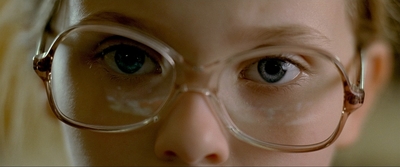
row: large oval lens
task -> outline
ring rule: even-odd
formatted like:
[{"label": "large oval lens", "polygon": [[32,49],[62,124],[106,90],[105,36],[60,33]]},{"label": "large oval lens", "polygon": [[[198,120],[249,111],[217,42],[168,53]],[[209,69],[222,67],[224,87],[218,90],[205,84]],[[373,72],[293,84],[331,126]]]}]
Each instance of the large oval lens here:
[{"label": "large oval lens", "polygon": [[138,40],[131,37],[125,37],[116,30],[111,32],[109,30],[82,28],[71,32],[60,42],[55,52],[52,68],[52,76],[51,85],[55,104],[60,112],[69,119],[89,125],[104,126],[122,126],[140,123],[155,115],[159,109],[164,103],[171,92],[174,75],[171,65],[164,56],[151,47]]},{"label": "large oval lens", "polygon": [[[329,60],[326,56],[310,50],[288,48],[286,49],[270,47],[255,51],[246,55],[241,55],[231,60],[221,75],[219,82],[218,97],[221,101],[233,124],[232,128],[236,128],[256,140],[264,142],[285,145],[307,145],[319,143],[329,138],[335,131],[340,121],[343,106],[344,96],[343,84],[340,71],[336,68],[335,64]],[[257,75],[252,74],[259,74],[264,75],[263,80],[257,79]],[[251,66],[257,67],[256,63],[260,64],[257,69]],[[285,82],[276,83],[281,80]]]}]

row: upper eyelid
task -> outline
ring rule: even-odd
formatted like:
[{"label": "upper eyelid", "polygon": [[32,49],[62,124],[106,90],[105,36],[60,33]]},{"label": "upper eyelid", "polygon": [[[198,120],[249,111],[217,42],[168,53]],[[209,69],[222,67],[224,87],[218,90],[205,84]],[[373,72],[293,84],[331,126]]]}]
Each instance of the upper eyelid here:
[{"label": "upper eyelid", "polygon": [[[110,37],[106,37],[106,38],[101,40],[95,50],[95,57],[98,58],[102,56],[104,56],[102,52],[106,49],[114,46],[121,45],[129,45],[133,47],[137,47],[143,50],[148,53],[151,58],[158,62],[160,62],[162,58],[161,54],[159,53],[154,49],[140,42],[136,41],[135,40],[120,36],[111,36]],[[110,42],[108,45],[107,42]]]},{"label": "upper eyelid", "polygon": [[[123,39],[123,37],[120,37],[112,36],[110,37],[106,37],[100,41],[99,41],[94,50],[95,55],[97,55],[94,57],[99,57],[104,56],[104,50],[113,46],[119,45],[123,43],[117,41],[120,40],[124,40],[128,41],[130,39]],[[122,39],[117,39],[117,38],[121,38]]]},{"label": "upper eyelid", "polygon": [[110,36],[112,37],[107,37],[101,40],[98,44],[96,48],[100,50],[105,49],[111,46],[119,45],[123,44],[124,45],[130,45],[141,48],[147,50],[148,48],[153,50],[153,49],[143,44],[132,39],[127,38],[120,36]]},{"label": "upper eyelid", "polygon": [[293,64],[299,68],[303,71],[310,71],[309,68],[311,68],[309,63],[301,54],[287,53],[283,53],[283,54],[268,56],[264,56],[254,59],[243,65],[240,66],[244,67],[241,69],[244,69],[251,65],[255,64],[256,63],[265,58],[270,58],[274,59],[274,58],[282,60],[290,63]]}]

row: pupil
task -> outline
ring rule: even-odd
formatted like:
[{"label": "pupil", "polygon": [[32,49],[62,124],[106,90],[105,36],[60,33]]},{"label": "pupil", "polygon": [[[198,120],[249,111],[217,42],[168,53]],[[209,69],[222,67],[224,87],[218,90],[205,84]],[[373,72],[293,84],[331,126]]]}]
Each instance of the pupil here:
[{"label": "pupil", "polygon": [[281,60],[277,59],[266,59],[268,58],[261,60],[258,64],[258,71],[260,75],[266,82],[273,83],[280,81],[284,76],[286,73],[287,69],[285,69],[285,62]]},{"label": "pupil", "polygon": [[130,74],[134,73],[141,69],[144,64],[145,60],[146,52],[138,48],[127,46],[122,46],[116,50],[114,59],[118,67],[122,72]]}]

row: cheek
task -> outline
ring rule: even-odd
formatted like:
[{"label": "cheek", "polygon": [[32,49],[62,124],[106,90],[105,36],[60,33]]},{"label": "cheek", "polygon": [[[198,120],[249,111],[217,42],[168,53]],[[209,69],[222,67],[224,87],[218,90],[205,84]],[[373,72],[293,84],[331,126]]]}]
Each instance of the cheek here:
[{"label": "cheek", "polygon": [[329,166],[335,152],[335,148],[334,145],[324,149],[317,151],[313,152],[301,153],[290,153],[276,152],[264,150],[254,147],[238,141],[239,142],[232,144],[235,146],[231,146],[230,163],[241,166],[253,166],[251,165],[258,166]]},{"label": "cheek", "polygon": [[[122,165],[135,165],[153,164],[159,161],[154,154],[154,139],[155,134],[147,134],[143,133],[135,134],[114,134],[98,133],[72,128],[66,125],[64,127],[64,132],[67,137],[67,143],[74,165],[104,165],[109,166]],[[273,152],[254,147],[230,137],[230,146],[230,157],[225,163],[239,165],[258,165],[274,166],[278,165],[289,166],[309,165],[328,166],[334,153],[334,147],[332,146],[319,151],[306,153],[291,153]]]},{"label": "cheek", "polygon": [[154,153],[155,133],[148,133],[148,130],[139,130],[127,133],[99,133],[86,130],[81,130],[65,125],[64,127],[64,131],[71,157],[74,165],[93,166],[99,165],[106,166],[125,166],[144,165],[156,162],[157,160]]}]

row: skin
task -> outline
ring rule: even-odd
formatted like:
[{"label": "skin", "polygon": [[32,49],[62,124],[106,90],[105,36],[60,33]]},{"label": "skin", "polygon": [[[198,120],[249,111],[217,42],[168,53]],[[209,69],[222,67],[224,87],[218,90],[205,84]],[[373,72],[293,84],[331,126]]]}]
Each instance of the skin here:
[{"label": "skin", "polygon": [[[350,65],[350,60],[355,54],[355,41],[350,22],[347,15],[345,1],[280,1],[213,1],[189,1],[185,0],[143,1],[114,1],[88,0],[86,1],[71,1],[63,2],[63,10],[54,25],[56,31],[60,32],[67,27],[83,22],[99,12],[116,12],[130,18],[136,18],[148,29],[148,33],[166,43],[183,56],[185,60],[191,64],[206,64],[214,61],[219,58],[229,56],[277,41],[281,44],[301,44],[323,50],[339,57],[342,64],[346,67]],[[176,165],[282,165],[286,166],[295,165],[313,165],[324,166],[329,164],[335,151],[335,144],[327,148],[318,151],[305,153],[287,153],[268,151],[248,144],[238,140],[227,131],[213,113],[202,95],[194,93],[184,93],[168,110],[169,116],[162,121],[131,132],[119,133],[100,133],[63,126],[73,161],[78,165],[155,165],[159,166]],[[276,27],[304,27],[319,34],[310,34],[305,38],[288,38],[284,36],[277,36],[272,40],[261,36]],[[325,98],[332,101],[339,99]],[[347,141],[345,136],[342,140]]]}]

